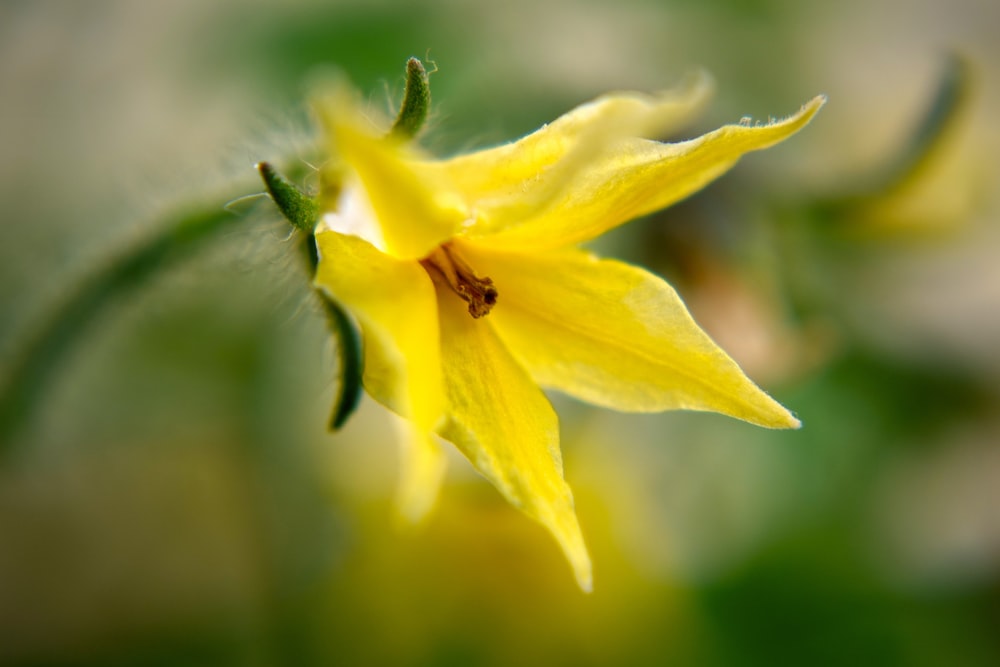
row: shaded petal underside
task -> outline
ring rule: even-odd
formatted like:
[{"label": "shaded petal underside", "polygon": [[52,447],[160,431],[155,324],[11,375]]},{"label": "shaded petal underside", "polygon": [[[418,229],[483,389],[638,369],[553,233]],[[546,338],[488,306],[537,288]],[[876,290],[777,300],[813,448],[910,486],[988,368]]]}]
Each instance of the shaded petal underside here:
[{"label": "shaded petal underside", "polygon": [[390,257],[358,237],[326,231],[315,236],[320,255],[315,285],[354,314],[363,331],[365,363],[363,379],[366,390],[375,399],[410,421],[411,433],[404,443],[400,499],[404,514],[416,519],[432,505],[440,481],[444,463],[443,454],[431,435],[441,420],[446,403],[441,372],[436,293],[433,284],[419,263]]},{"label": "shaded petal underside", "polygon": [[449,401],[449,418],[439,433],[454,444],[509,502],[537,520],[553,534],[571,563],[580,587],[589,591],[591,584],[591,565],[575,513],[571,491],[563,478],[557,417],[546,397],[500,342],[486,318],[477,321],[470,317],[463,303],[450,292],[442,292],[440,305],[442,358]]},{"label": "shaded petal underside", "polygon": [[498,303],[489,316],[505,344],[541,385],[554,388],[592,403],[625,411],[657,411],[675,409],[714,411],[771,428],[798,427],[798,420],[750,381],[735,363],[697,326],[674,290],[659,277],[636,267],[612,260],[600,260],[580,250],[570,249],[539,255],[504,254],[464,248],[466,258],[477,270],[493,279],[499,293]]},{"label": "shaded petal underside", "polygon": [[[694,193],[727,171],[746,153],[769,147],[787,138],[805,126],[826,100],[818,96],[790,118],[764,125],[728,125],[693,140],[677,143],[664,143],[637,138],[617,139],[590,154],[590,158],[573,165],[572,176],[561,180],[557,191],[548,186],[544,175],[526,180],[506,191],[502,197],[476,202],[472,211],[477,221],[463,232],[466,237],[490,247],[521,251],[553,249],[584,242],[636,217],[664,208]],[[608,141],[599,136],[593,140]]]}]

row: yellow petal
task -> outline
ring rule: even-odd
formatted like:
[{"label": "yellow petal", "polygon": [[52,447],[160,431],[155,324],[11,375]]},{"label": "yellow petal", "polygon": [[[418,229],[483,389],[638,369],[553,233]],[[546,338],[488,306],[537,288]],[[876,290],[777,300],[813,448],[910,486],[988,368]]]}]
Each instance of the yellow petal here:
[{"label": "yellow petal", "polygon": [[401,423],[400,451],[400,477],[397,500],[400,512],[404,519],[412,523],[416,523],[425,517],[434,506],[446,469],[446,458],[440,445],[432,434],[418,428],[411,422]]},{"label": "yellow petal", "polygon": [[444,174],[421,168],[422,162],[414,149],[398,140],[386,137],[373,130],[356,108],[351,97],[342,91],[323,97],[317,105],[317,112],[329,142],[331,153],[337,156],[336,169],[341,171],[337,182],[351,182],[355,177],[360,181],[385,243],[384,251],[400,259],[414,259],[426,256],[432,249],[451,236],[468,216],[463,204]]},{"label": "yellow petal", "polygon": [[436,294],[432,282],[419,263],[391,258],[360,238],[327,230],[317,233],[316,240],[320,258],[315,284],[354,315],[362,329],[365,360],[363,380],[366,389],[374,398],[411,422],[414,434],[405,440],[410,444],[404,453],[401,499],[410,504],[402,511],[416,518],[431,505],[440,481],[443,462],[431,437],[444,412],[446,402],[441,371]]},{"label": "yellow petal", "polygon": [[[689,120],[703,105],[713,87],[707,75],[700,73],[691,77],[676,89],[653,95],[631,92],[607,94],[580,106],[518,141],[452,158],[432,167],[444,171],[470,204],[481,201],[487,202],[520,191],[524,183],[529,182],[574,151],[598,149],[611,132],[617,137],[632,136],[657,137],[675,129]],[[569,165],[574,172],[577,165]],[[571,176],[568,172],[562,180]]]},{"label": "yellow petal", "polygon": [[[491,247],[515,250],[540,250],[557,248],[586,241],[638,216],[658,210],[687,197],[730,169],[743,154],[771,146],[787,138],[806,125],[824,103],[825,97],[816,97],[790,118],[764,125],[728,125],[693,140],[677,143],[664,143],[635,138],[615,141],[600,151],[591,152],[587,163],[578,165],[573,176],[555,192],[548,188],[543,177],[523,181],[518,188],[509,188],[504,197],[475,203],[476,223],[467,228],[466,235]],[[593,140],[607,143],[607,136],[596,136]]]},{"label": "yellow petal", "polygon": [[471,318],[463,302],[450,292],[442,292],[440,302],[442,361],[447,383],[450,417],[441,431],[442,436],[456,445],[478,470],[514,505],[544,525],[555,537],[573,567],[579,585],[586,591],[591,588],[591,564],[575,513],[571,491],[563,478],[557,417],[543,393],[510,355],[496,336],[486,318],[478,320]]},{"label": "yellow petal", "polygon": [[491,277],[500,296],[489,317],[506,345],[541,385],[555,388],[592,403],[625,411],[656,411],[674,409],[715,411],[770,428],[798,427],[799,423],[789,412],[754,385],[739,368],[695,323],[675,291],[667,283],[647,271],[616,261],[598,259],[580,250],[568,249],[537,255],[503,254],[463,247],[464,258],[482,275]]}]

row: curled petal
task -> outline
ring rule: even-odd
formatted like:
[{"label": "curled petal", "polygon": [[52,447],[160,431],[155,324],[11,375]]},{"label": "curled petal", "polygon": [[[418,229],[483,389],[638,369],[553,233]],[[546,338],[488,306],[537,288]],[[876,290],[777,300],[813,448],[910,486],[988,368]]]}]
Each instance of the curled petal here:
[{"label": "curled petal", "polygon": [[574,161],[563,165],[559,178],[547,177],[548,187],[571,177],[577,163],[594,151],[600,150],[610,137],[642,136],[652,138],[662,136],[687,122],[705,104],[713,85],[707,74],[699,73],[690,77],[675,89],[652,95],[634,92],[607,94],[576,108],[518,141],[451,158],[432,167],[444,171],[472,208],[480,202],[500,200],[520,192],[523,186],[572,154]]},{"label": "curled petal", "polygon": [[507,500],[546,527],[557,540],[572,565],[579,585],[586,591],[591,588],[591,564],[575,513],[571,491],[563,478],[557,417],[543,393],[504,347],[486,319],[472,320],[461,301],[448,292],[443,292],[440,306],[442,355],[449,402],[449,418],[439,433],[457,446],[481,474],[494,484]]},{"label": "curled petal", "polygon": [[598,132],[585,139],[598,143],[592,150],[576,149],[588,159],[580,161],[571,151],[562,162],[573,161],[571,177],[554,176],[558,187],[553,188],[545,171],[506,190],[501,197],[476,202],[474,212],[476,222],[463,232],[471,240],[479,240],[490,247],[514,250],[546,250],[584,242],[636,217],[664,208],[690,195],[727,171],[746,153],[769,147],[789,137],[806,125],[824,103],[825,97],[816,97],[790,118],[763,125],[728,125],[692,140],[678,143],[664,143],[637,138],[621,139],[619,134]]},{"label": "curled petal", "polygon": [[502,298],[489,316],[504,342],[538,382],[592,403],[625,411],[653,411],[684,409],[717,412],[771,428],[798,427],[798,420],[749,380],[735,362],[699,328],[674,290],[656,275],[621,262],[598,259],[582,251],[570,249],[539,255],[502,254],[465,249],[466,255],[479,269],[492,277]]}]

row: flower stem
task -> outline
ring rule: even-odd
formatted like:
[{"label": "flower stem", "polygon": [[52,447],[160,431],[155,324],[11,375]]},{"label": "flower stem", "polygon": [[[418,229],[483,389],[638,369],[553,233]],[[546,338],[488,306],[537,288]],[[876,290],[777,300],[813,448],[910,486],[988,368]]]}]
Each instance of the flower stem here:
[{"label": "flower stem", "polygon": [[105,308],[145,282],[150,276],[189,255],[218,232],[242,218],[221,207],[185,210],[167,217],[161,233],[127,250],[79,284],[27,340],[0,382],[0,458],[9,454],[16,431],[28,421],[39,407],[41,397],[56,370],[91,323],[95,321]]}]

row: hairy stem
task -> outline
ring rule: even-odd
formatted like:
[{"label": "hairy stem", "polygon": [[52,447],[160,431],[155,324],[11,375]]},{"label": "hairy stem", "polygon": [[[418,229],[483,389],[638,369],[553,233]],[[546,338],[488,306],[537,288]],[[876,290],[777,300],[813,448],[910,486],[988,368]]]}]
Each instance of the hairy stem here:
[{"label": "hairy stem", "polygon": [[19,348],[19,352],[0,380],[0,457],[8,454],[17,430],[27,422],[39,408],[41,398],[54,373],[86,331],[107,307],[141,285],[155,273],[190,255],[224,228],[243,219],[220,206],[211,208],[181,211],[166,217],[160,233],[118,255],[76,286]]}]

